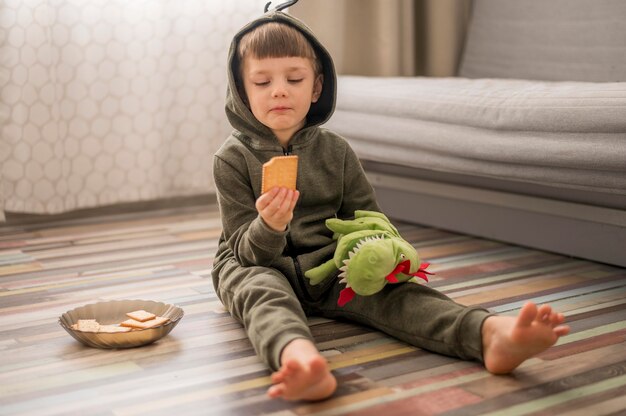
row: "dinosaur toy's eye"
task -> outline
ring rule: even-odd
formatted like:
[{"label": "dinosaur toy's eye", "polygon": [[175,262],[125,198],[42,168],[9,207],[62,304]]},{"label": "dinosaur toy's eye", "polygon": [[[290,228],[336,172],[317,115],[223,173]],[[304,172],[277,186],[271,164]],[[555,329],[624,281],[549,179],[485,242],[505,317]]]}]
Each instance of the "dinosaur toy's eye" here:
[{"label": "dinosaur toy's eye", "polygon": [[401,259],[406,259],[406,258],[405,254],[401,253],[400,256]]}]

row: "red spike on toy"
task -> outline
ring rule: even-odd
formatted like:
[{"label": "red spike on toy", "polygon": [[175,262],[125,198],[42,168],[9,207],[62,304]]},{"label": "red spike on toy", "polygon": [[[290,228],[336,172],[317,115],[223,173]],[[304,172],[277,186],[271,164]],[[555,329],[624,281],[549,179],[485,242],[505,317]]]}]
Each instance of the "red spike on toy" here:
[{"label": "red spike on toy", "polygon": [[393,271],[388,274],[385,278],[388,282],[393,283],[397,283],[399,282],[396,276],[399,273],[403,273],[407,274],[408,271],[410,267],[410,261],[407,260],[400,263],[395,267]]},{"label": "red spike on toy", "polygon": [[430,265],[431,264],[427,262],[423,262],[420,266],[419,270],[411,275],[418,277],[428,282],[429,280],[427,276],[428,275],[432,275],[436,274],[427,270],[426,270]]},{"label": "red spike on toy", "polygon": [[387,276],[386,277],[385,279],[390,283],[398,283],[398,280],[396,276],[392,274],[391,274]]},{"label": "red spike on toy", "polygon": [[338,300],[338,304],[341,308],[342,307],[347,303],[354,298],[355,294],[355,293],[352,288],[347,287],[340,292],[340,295]]}]

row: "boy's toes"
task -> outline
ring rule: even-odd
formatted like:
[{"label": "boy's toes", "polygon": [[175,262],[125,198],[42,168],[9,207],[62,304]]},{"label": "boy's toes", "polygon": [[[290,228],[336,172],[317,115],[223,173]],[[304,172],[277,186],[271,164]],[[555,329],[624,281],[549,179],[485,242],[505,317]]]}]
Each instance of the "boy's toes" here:
[{"label": "boy's toes", "polygon": [[530,326],[537,316],[537,308],[535,304],[531,302],[527,302],[522,308],[519,313],[517,320],[517,325],[522,326]]},{"label": "boy's toes", "polygon": [[562,325],[564,326],[558,326],[555,328],[554,329],[555,334],[560,337],[569,334],[570,330],[570,327],[566,325]]},{"label": "boy's toes", "polygon": [[550,320],[552,325],[555,326],[559,325],[563,323],[565,319],[564,320],[564,315],[560,313],[553,313],[550,318],[552,318]]},{"label": "boy's toes", "polygon": [[537,319],[540,320],[545,323],[550,322],[551,317],[552,313],[552,308],[548,305],[543,305],[538,308],[537,315]]},{"label": "boy's toes", "polygon": [[269,397],[274,398],[280,397],[284,395],[284,387],[281,385],[274,385],[269,388],[267,393]]}]

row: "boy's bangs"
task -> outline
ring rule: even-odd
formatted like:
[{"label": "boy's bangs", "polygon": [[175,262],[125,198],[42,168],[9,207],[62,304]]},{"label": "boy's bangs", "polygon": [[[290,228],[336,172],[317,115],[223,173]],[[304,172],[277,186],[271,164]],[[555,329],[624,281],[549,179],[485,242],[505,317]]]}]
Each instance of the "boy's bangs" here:
[{"label": "boy's bangs", "polygon": [[249,51],[251,55],[258,59],[269,58],[292,57],[299,57],[315,59],[313,52],[311,47],[303,36],[296,32],[298,36],[294,36],[294,33],[288,33],[291,31],[262,31],[266,33],[258,33],[262,36],[255,36],[250,45]]},{"label": "boy's bangs", "polygon": [[271,22],[260,26],[243,36],[239,45],[239,58],[242,60],[247,56],[253,57],[257,59],[291,57],[299,57],[311,59],[315,62],[315,69],[318,74],[319,64],[314,49],[304,35],[296,29],[285,24]]}]

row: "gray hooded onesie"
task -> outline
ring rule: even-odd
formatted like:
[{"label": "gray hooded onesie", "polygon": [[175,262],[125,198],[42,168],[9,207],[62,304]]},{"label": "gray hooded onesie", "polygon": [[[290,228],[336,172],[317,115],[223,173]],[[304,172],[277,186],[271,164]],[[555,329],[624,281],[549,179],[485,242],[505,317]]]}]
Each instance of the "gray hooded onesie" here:
[{"label": "gray hooded onesie", "polygon": [[[329,119],[335,109],[336,77],[330,55],[303,23],[285,13],[274,11],[266,14],[244,27],[233,39],[228,58],[229,79],[226,112],[234,130],[215,155],[213,170],[223,227],[212,275],[216,293],[232,316],[242,322],[257,353],[275,370],[280,366],[280,353],[286,344],[296,338],[313,339],[305,317],[313,314],[332,318],[344,318],[373,327],[419,347],[467,359],[482,359],[480,328],[487,314],[486,310],[464,307],[426,286],[415,284],[387,285],[384,290],[373,296],[357,297],[343,307],[336,306],[342,286],[334,277],[317,286],[310,286],[303,273],[333,257],[335,246],[331,232],[325,227],[325,219],[335,217],[345,219],[353,217],[355,210],[380,211],[373,191],[354,152],[343,138],[319,126]],[[311,106],[305,126],[292,137],[288,149],[283,149],[272,131],[257,120],[239,96],[234,74],[239,68],[236,55],[237,45],[242,36],[251,29],[268,22],[281,22],[299,29],[311,43],[323,65],[324,84],[320,99]],[[285,154],[299,155],[297,187],[301,194],[294,211],[294,216],[286,232],[276,232],[265,224],[255,208],[255,201],[261,194],[261,166],[271,158]]]}]

